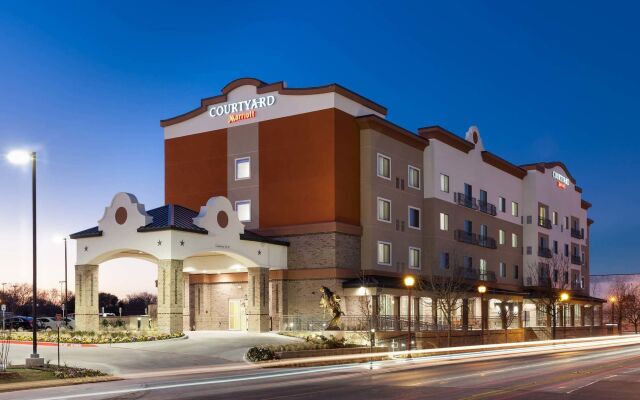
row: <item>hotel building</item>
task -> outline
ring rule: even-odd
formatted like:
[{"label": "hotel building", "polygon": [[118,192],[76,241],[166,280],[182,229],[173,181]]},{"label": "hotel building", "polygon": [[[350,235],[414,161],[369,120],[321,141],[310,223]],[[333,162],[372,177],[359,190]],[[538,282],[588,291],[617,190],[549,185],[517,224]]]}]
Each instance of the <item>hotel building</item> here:
[{"label": "hotel building", "polygon": [[[534,300],[536,289],[552,280],[554,288],[571,292],[571,301],[564,305],[563,324],[576,326],[601,324],[600,300],[589,296],[589,203],[582,199],[582,189],[562,162],[546,162],[517,166],[485,149],[479,130],[473,126],[461,137],[437,125],[410,131],[386,120],[387,108],[336,84],[310,88],[289,88],[282,82],[270,84],[246,77],[229,83],[218,96],[203,99],[196,109],[163,121],[165,150],[165,205],[148,211],[133,195],[118,193],[97,226],[71,235],[79,241],[76,282],[78,325],[84,330],[97,329],[97,269],[100,263],[116,257],[139,257],[158,264],[158,328],[163,331],[211,329],[264,331],[271,330],[317,330],[331,318],[319,306],[322,285],[340,295],[345,329],[365,315],[376,318],[379,329],[401,330],[410,303],[401,278],[409,273],[427,282],[435,276],[460,275],[467,293],[455,316],[457,326],[473,330],[484,311],[486,328],[498,317],[499,303],[509,302],[519,315],[513,327],[548,326]],[[433,291],[425,286],[415,288],[411,316],[426,330],[443,323]],[[476,290],[479,284],[488,288],[483,307]],[[363,298],[370,300],[363,311]]]}]

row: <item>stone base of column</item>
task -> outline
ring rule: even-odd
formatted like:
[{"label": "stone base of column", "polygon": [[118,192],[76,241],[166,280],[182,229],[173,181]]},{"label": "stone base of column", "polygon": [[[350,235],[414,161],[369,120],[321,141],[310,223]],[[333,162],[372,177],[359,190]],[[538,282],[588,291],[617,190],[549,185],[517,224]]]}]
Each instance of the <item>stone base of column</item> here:
[{"label": "stone base of column", "polygon": [[77,331],[94,332],[98,332],[100,329],[99,320],[99,316],[96,310],[96,313],[88,314],[75,313],[75,322],[76,324],[74,329]]},{"label": "stone base of column", "polygon": [[161,313],[159,310],[158,314],[157,327],[159,333],[164,334],[170,334],[179,333],[183,332],[183,316],[182,312],[170,313]]},{"label": "stone base of column", "polygon": [[269,332],[271,327],[270,315],[266,314],[259,314],[255,315],[247,314],[248,324],[248,331],[257,333],[264,332]]},{"label": "stone base of column", "polygon": [[32,354],[30,357],[25,360],[25,364],[27,368],[44,367],[44,358],[39,357],[39,354]]}]

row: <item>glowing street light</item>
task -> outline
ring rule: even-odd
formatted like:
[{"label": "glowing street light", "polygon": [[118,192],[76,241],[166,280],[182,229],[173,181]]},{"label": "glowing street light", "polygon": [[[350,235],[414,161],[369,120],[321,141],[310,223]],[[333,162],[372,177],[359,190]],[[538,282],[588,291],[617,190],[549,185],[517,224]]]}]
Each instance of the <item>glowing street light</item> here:
[{"label": "glowing street light", "polygon": [[44,366],[44,359],[39,357],[37,350],[37,253],[36,204],[37,194],[36,187],[36,152],[30,152],[22,150],[15,150],[7,153],[7,160],[11,163],[17,165],[26,165],[31,161],[32,169],[32,261],[33,265],[32,280],[32,287],[33,291],[32,298],[32,343],[33,351],[30,357],[26,361],[27,366]]},{"label": "glowing street light", "polygon": [[485,322],[484,313],[485,315],[484,308],[484,295],[487,291],[487,287],[484,285],[479,285],[477,289],[481,297],[481,343],[484,344],[484,336]]},{"label": "glowing street light", "polygon": [[411,275],[405,276],[403,281],[408,290],[408,329],[407,346],[407,350],[411,350],[411,295],[411,291],[416,282],[415,277]]},{"label": "glowing street light", "polygon": [[560,295],[560,301],[564,302],[568,301],[570,297],[568,293],[566,292],[562,292]]}]

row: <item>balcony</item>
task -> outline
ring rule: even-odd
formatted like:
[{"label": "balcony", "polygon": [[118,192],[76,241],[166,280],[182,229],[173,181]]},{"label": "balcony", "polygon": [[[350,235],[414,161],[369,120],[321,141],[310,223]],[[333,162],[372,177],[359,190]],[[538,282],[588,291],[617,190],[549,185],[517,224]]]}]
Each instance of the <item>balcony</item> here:
[{"label": "balcony", "polygon": [[484,201],[478,201],[479,211],[494,216],[498,215],[497,214],[497,210],[495,205]]},{"label": "balcony", "polygon": [[582,230],[578,229],[571,229],[571,237],[578,239],[584,239],[584,233]]},{"label": "balcony", "polygon": [[539,219],[538,217],[538,224],[539,226],[547,229],[551,229],[552,227],[552,223],[550,219],[540,217]]},{"label": "balcony", "polygon": [[548,287],[552,287],[553,285],[551,278],[551,277],[544,275],[537,277],[528,277],[526,280],[526,286]]},{"label": "balcony", "polygon": [[497,282],[496,273],[493,271],[489,271],[481,272],[480,270],[472,268],[457,268],[457,273],[461,275],[464,279],[468,280],[472,280],[490,282]]},{"label": "balcony", "polygon": [[583,265],[583,261],[581,257],[578,255],[572,255],[571,258],[571,263],[575,265]]},{"label": "balcony", "polygon": [[456,192],[455,194],[454,192],[454,202],[455,202],[459,205],[461,205],[471,209],[478,210],[479,209],[478,204],[476,198],[471,197],[467,197],[465,194]]},{"label": "balcony", "polygon": [[454,235],[454,239],[461,242],[491,249],[497,249],[497,244],[495,239],[487,236],[483,236],[479,235],[463,230],[455,230]]},{"label": "balcony", "polygon": [[572,282],[571,283],[571,289],[574,290],[580,290],[585,289],[582,287],[582,283],[579,281],[574,281]]},{"label": "balcony", "polygon": [[538,250],[538,256],[546,258],[551,258],[553,257],[551,249],[550,249],[546,247],[539,247]]}]

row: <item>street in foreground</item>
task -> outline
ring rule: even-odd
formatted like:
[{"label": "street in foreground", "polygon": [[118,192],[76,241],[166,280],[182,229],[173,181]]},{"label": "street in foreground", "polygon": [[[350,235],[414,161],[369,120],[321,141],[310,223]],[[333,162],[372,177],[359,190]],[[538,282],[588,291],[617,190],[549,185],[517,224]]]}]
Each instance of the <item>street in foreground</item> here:
[{"label": "street in foreground", "polygon": [[408,360],[394,360],[369,364],[347,365],[293,369],[244,369],[226,372],[185,374],[181,376],[168,374],[122,381],[61,388],[32,390],[1,395],[0,399],[201,399],[222,398],[245,399],[368,399],[377,398],[400,399],[513,399],[636,399],[640,390],[640,344],[582,350],[556,345],[556,352],[540,354],[544,349],[538,348],[517,354],[501,351],[490,350],[472,355],[448,355]]}]

